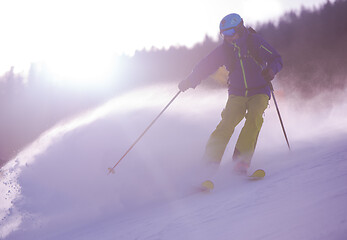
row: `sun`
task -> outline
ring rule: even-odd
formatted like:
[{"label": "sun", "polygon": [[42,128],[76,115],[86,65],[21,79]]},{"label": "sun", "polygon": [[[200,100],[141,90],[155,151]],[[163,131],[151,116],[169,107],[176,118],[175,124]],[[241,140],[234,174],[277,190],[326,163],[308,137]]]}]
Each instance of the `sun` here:
[{"label": "sun", "polygon": [[58,84],[63,85],[67,87],[86,88],[93,88],[99,85],[105,84],[108,80],[115,66],[115,63],[112,59],[112,55],[104,52],[82,51],[76,51],[76,49],[67,49],[63,47],[65,49],[61,53],[57,53],[53,55],[45,61],[45,65],[47,68],[49,73],[52,77],[52,81]]}]

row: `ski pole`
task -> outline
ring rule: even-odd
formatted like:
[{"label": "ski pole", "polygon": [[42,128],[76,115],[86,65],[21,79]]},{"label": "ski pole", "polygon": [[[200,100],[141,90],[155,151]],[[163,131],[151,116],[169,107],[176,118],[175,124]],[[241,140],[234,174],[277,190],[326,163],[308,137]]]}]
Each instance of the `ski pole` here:
[{"label": "ski pole", "polygon": [[136,140],[125,153],[112,168],[108,168],[109,171],[108,174],[113,173],[114,173],[114,169],[122,160],[132,149],[139,141],[151,127],[164,112],[178,96],[181,92],[180,90],[171,100],[159,114],[150,124],[144,131]]},{"label": "ski pole", "polygon": [[288,147],[290,151],[291,150],[287,135],[285,130],[281,115],[277,103],[274,93],[274,89],[272,84],[270,81],[269,84],[271,90],[271,94],[273,98],[276,108],[278,115],[281,125]]}]

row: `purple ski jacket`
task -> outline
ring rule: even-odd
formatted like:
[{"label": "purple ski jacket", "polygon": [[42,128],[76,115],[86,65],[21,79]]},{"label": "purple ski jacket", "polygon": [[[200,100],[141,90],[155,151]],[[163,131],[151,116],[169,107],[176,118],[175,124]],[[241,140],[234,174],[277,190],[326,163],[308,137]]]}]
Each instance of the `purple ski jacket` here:
[{"label": "purple ski jacket", "polygon": [[244,96],[248,97],[257,94],[266,94],[270,97],[270,87],[268,83],[261,74],[264,69],[270,68],[276,74],[281,70],[283,65],[281,57],[274,48],[269,45],[261,36],[255,33],[251,33],[247,29],[241,37],[231,44],[225,41],[216,48],[196,65],[191,73],[186,79],[191,82],[192,86],[195,87],[204,79],[215,72],[220,67],[224,65],[229,72],[228,85],[228,89],[229,95]]}]

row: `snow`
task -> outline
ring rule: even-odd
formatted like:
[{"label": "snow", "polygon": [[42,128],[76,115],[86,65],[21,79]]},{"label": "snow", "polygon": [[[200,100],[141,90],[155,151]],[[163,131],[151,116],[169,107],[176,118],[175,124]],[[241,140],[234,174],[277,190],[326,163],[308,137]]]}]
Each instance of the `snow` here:
[{"label": "snow", "polygon": [[215,188],[210,194],[195,191],[202,179],[200,159],[206,140],[217,123],[226,99],[226,93],[220,90],[206,90],[202,88],[181,94],[143,138],[115,169],[115,174],[107,176],[107,168],[113,166],[148,125],[177,92],[175,86],[167,85],[142,89],[116,97],[98,108],[80,114],[57,125],[43,134],[1,169],[0,194],[0,239],[12,240],[51,239],[84,239],[248,239],[327,239],[338,240],[347,239],[347,129],[346,102],[334,103],[327,109],[319,109],[320,97],[301,107],[281,97],[277,99],[292,148],[289,153],[272,101],[265,115],[265,120],[252,165],[252,170],[263,167],[268,175],[262,180],[254,181],[231,174],[231,155],[241,126],[235,131],[218,173],[214,178]]}]

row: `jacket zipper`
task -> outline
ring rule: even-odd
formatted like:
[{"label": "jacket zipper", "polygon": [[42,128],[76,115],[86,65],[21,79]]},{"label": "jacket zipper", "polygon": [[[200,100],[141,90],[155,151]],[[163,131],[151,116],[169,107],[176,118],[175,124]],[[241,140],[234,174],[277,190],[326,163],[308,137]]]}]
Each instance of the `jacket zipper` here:
[{"label": "jacket zipper", "polygon": [[245,97],[247,97],[248,93],[248,87],[246,79],[244,67],[243,62],[241,56],[241,51],[239,47],[240,46],[238,46],[234,43],[233,42],[234,48],[235,46],[238,50],[238,56],[239,58],[242,71],[244,83],[246,89],[245,93]]}]

